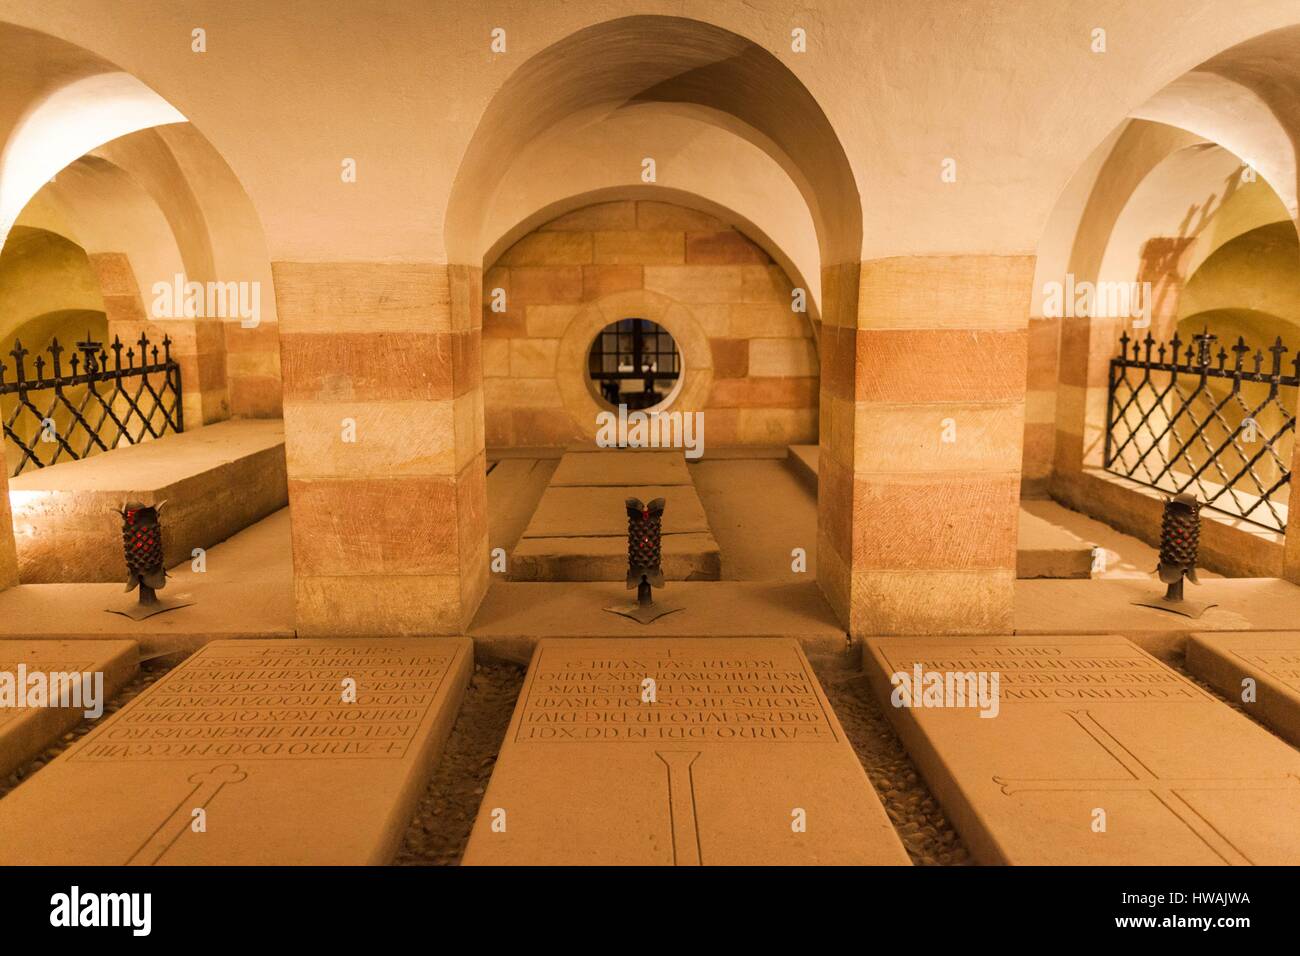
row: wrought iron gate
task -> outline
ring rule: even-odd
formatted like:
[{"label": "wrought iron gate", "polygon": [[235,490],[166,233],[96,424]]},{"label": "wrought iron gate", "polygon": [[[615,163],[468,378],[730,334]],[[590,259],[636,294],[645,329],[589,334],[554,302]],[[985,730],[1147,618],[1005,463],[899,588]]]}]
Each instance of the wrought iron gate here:
[{"label": "wrought iron gate", "polygon": [[[20,456],[11,474],[18,475],[27,467],[45,467],[64,459],[76,460],[119,446],[184,430],[180,368],[170,354],[171,339],[164,335],[161,354],[143,333],[133,348],[127,348],[116,336],[107,351],[88,335],[64,365],[63,356],[67,349],[54,339],[46,351],[51,359],[37,354],[30,374],[26,362],[31,353],[16,340],[11,351],[13,378],[9,378],[10,367],[0,361],[0,420],[5,440],[17,446]],[[11,411],[7,409],[10,396],[17,397]]]},{"label": "wrought iron gate", "polygon": [[1295,393],[1283,393],[1300,385],[1300,353],[1284,365],[1283,356],[1289,351],[1280,338],[1266,350],[1251,350],[1240,337],[1234,346],[1214,348],[1217,337],[1205,331],[1186,343],[1176,334],[1168,344],[1159,343],[1149,334],[1141,342],[1122,334],[1119,355],[1110,361],[1104,469],[1166,493],[1195,492],[1208,507],[1273,531],[1286,532],[1286,512],[1295,427]]}]

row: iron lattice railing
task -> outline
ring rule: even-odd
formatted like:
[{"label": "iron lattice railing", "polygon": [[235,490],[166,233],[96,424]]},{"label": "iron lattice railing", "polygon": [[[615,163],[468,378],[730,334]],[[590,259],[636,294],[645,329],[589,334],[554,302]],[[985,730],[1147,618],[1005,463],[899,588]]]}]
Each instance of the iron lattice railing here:
[{"label": "iron lattice railing", "polygon": [[1289,351],[1280,338],[1266,350],[1253,351],[1240,337],[1233,347],[1213,350],[1217,337],[1207,332],[1195,335],[1185,351],[1178,335],[1158,346],[1150,334],[1140,342],[1122,334],[1119,355],[1110,361],[1104,467],[1108,471],[1170,494],[1193,490],[1208,507],[1273,531],[1285,532],[1292,449],[1295,431],[1295,394],[1284,395],[1282,389],[1300,386],[1300,354],[1287,363],[1293,371],[1283,375],[1283,355]]},{"label": "iron lattice railing", "polygon": [[38,354],[32,364],[35,375],[30,376],[25,362],[30,353],[17,339],[11,352],[14,377],[9,379],[10,368],[0,361],[0,420],[6,442],[16,448],[19,458],[11,473],[16,476],[29,466],[43,468],[65,459],[76,460],[126,444],[184,430],[180,368],[170,353],[171,339],[164,335],[161,352],[141,333],[138,354],[115,337],[108,350],[87,335],[64,366],[63,355],[67,350],[55,338],[46,350],[51,359]]}]

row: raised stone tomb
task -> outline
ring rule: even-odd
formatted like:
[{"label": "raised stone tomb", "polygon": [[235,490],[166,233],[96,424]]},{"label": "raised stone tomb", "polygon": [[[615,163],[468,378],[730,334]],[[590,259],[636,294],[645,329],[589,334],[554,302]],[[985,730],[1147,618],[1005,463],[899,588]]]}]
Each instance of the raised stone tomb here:
[{"label": "raised stone tomb", "polygon": [[718,580],[721,576],[721,554],[681,451],[608,450],[596,452],[569,452],[564,455],[510,559],[510,578],[517,581],[613,581],[625,579],[627,565],[625,500],[632,496],[646,502],[662,496],[666,502],[663,522],[662,567],[667,580]]},{"label": "raised stone tomb", "polygon": [[[54,679],[52,675],[91,675],[90,691],[101,707],[138,672],[137,643],[128,640],[0,640],[0,676],[16,694],[12,704],[0,694],[0,780],[35,756],[86,717],[91,708],[73,703],[71,706],[57,706],[66,698],[56,690],[69,682],[61,677]],[[86,703],[70,686],[66,701]],[[46,689],[38,699],[29,692],[42,685]],[[18,684],[30,686],[19,692]]]},{"label": "raised stone tomb", "polygon": [[907,856],[798,644],[789,638],[548,639],[539,643],[463,860],[468,864],[728,865],[733,864],[908,864]]},{"label": "raised stone tomb", "polygon": [[[1188,669],[1245,709],[1247,713],[1266,724],[1291,743],[1300,747],[1300,632],[1256,632],[1252,633],[1220,634],[1204,633],[1191,635],[1187,645],[1186,658]],[[1246,679],[1254,681],[1250,700],[1244,696]]]},{"label": "raised stone tomb", "polygon": [[161,514],[167,568],[191,559],[193,548],[209,548],[285,506],[288,502],[283,423],[278,420],[239,420],[223,422],[132,446],[122,447],[79,461],[69,461],[23,473],[9,481],[20,576],[24,583],[125,581],[119,509],[132,498],[148,505],[166,502]]},{"label": "raised stone tomb", "polygon": [[[878,695],[913,758],[975,857],[987,864],[1231,865],[1300,863],[1300,754],[1127,640],[1114,636],[1084,636],[1045,638],[869,638],[863,659]],[[891,674],[915,675],[918,665],[923,673],[954,674],[949,702],[957,702],[958,675],[999,674],[1000,693],[995,716],[984,718],[977,707],[891,706]]]},{"label": "raised stone tomb", "polygon": [[[227,864],[380,864],[390,862],[460,705],[472,665],[472,644],[465,638],[219,641],[207,645],[0,801],[0,864],[150,865]],[[355,681],[355,702],[344,700],[348,680]],[[201,809],[205,833],[194,830]]]}]

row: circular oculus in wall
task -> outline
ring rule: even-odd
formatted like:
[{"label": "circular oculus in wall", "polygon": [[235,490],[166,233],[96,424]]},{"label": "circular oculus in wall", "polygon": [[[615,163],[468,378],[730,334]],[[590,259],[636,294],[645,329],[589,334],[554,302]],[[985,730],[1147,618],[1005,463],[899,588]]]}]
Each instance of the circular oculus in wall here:
[{"label": "circular oculus in wall", "polygon": [[675,398],[683,383],[681,354],[671,334],[656,322],[644,318],[628,317],[607,325],[596,334],[588,351],[588,384],[600,405],[613,409],[624,404],[629,411],[651,411],[663,409]]}]

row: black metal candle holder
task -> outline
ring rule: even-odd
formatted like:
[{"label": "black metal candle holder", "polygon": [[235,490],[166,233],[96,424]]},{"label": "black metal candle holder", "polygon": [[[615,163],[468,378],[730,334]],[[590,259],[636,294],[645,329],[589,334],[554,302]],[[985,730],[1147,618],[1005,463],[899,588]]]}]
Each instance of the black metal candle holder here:
[{"label": "black metal candle holder", "polygon": [[1214,604],[1189,600],[1184,595],[1184,581],[1189,580],[1194,584],[1200,584],[1196,574],[1196,564],[1199,552],[1200,516],[1201,505],[1193,493],[1185,492],[1165,501],[1161,525],[1159,561],[1156,571],[1159,578],[1167,587],[1164,596],[1139,599],[1134,604],[1165,610],[1192,618],[1198,618]]},{"label": "black metal candle holder", "polygon": [[661,565],[662,519],[666,499],[657,498],[644,505],[638,498],[628,498],[625,502],[628,519],[628,569],[625,587],[637,589],[637,600],[635,604],[609,607],[604,610],[647,624],[665,615],[683,609],[675,605],[658,604],[654,601],[653,587],[665,587]]},{"label": "black metal candle holder", "polygon": [[171,610],[191,605],[194,601],[160,598],[157,593],[165,587],[167,575],[165,570],[162,528],[159,515],[164,502],[151,507],[136,500],[125,504],[119,512],[123,519],[122,534],[124,557],[127,569],[126,592],[138,589],[138,602],[123,607],[106,609],[113,613],[121,614],[137,621]]}]

